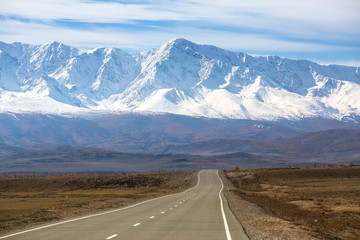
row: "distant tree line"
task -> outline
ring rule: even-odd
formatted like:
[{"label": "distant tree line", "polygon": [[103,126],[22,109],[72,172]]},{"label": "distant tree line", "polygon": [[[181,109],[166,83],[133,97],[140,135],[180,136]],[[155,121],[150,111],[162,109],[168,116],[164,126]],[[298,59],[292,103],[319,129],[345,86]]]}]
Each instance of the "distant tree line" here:
[{"label": "distant tree line", "polygon": [[[336,166],[334,164],[328,163],[324,163],[320,164],[314,163],[312,168],[329,168],[340,167],[338,168],[350,167],[357,166],[351,162],[348,165],[348,167],[345,163],[341,163]],[[307,165],[304,167],[307,169],[310,167]]]}]

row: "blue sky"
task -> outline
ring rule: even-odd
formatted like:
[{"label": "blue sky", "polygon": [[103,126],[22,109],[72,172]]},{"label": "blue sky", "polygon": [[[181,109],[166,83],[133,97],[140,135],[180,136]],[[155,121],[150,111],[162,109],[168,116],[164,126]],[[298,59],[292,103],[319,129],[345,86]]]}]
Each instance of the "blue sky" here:
[{"label": "blue sky", "polygon": [[148,1],[135,0],[119,1],[105,0],[101,1],[85,0],[0,0],[0,41],[13,42],[17,41],[34,44],[40,44],[54,41],[58,41],[82,49],[89,49],[99,47],[117,47],[130,52],[137,52],[159,47],[166,42],[174,38],[184,38],[199,44],[210,44],[233,51],[238,51],[260,55],[275,55],[297,59],[305,59],[314,60],[321,63],[333,63],[360,66],[360,0],[246,0],[223,0],[219,1],[207,0],[184,0],[170,1],[166,0]]}]

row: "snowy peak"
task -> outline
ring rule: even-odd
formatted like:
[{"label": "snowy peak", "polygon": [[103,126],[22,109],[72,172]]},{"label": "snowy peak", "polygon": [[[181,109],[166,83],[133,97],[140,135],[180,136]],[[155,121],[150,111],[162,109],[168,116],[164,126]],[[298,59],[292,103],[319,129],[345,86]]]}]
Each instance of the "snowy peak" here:
[{"label": "snowy peak", "polygon": [[311,117],[319,117],[341,119],[347,118],[358,119],[360,115],[360,77],[358,68],[332,65],[325,66],[304,60],[292,60],[275,56],[259,57],[229,51],[213,46],[196,44],[185,39],[172,39],[159,48],[140,53],[129,54],[117,48],[100,48],[84,51],[56,42],[42,45],[31,45],[19,43],[6,44],[0,41],[0,110],[14,112],[35,112],[59,114],[74,114],[98,111],[103,112],[135,111],[162,112],[206,117],[274,120],[283,118],[296,119]]},{"label": "snowy peak", "polygon": [[57,42],[53,42],[53,43],[42,45],[35,48],[29,62],[34,71],[44,72],[45,74],[53,72],[66,63],[68,59],[73,57],[78,54],[78,50]]},{"label": "snowy peak", "polygon": [[200,56],[209,59],[218,59],[222,60],[226,59],[231,60],[231,57],[236,57],[237,60],[238,56],[242,57],[245,55],[242,53],[236,53],[232,52],[210,45],[199,45],[182,38],[178,38],[170,41],[163,45],[162,48],[167,48],[174,52],[175,56],[178,56],[179,53],[187,54],[191,56]]}]

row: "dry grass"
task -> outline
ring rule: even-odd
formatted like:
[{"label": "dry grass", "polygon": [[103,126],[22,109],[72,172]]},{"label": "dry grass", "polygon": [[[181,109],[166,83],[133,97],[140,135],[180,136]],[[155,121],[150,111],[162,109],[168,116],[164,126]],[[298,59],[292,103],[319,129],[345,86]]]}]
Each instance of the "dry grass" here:
[{"label": "dry grass", "polygon": [[174,192],[190,187],[194,182],[195,173],[183,172],[169,172],[165,173],[151,173],[112,175],[97,175],[49,176],[33,176],[29,175],[7,176],[3,175],[0,179],[0,232],[4,232],[15,229],[42,223],[53,220],[58,220],[84,214],[109,208],[115,208],[130,204],[141,200]]},{"label": "dry grass", "polygon": [[[360,167],[346,168],[303,169],[267,169],[251,170],[236,172],[229,172],[228,176],[232,181],[234,185],[238,187],[238,179],[242,177],[241,190],[238,195],[242,198],[256,204],[272,214],[309,230],[314,237],[321,239],[360,239]],[[326,215],[323,223],[321,222],[323,211]]]}]

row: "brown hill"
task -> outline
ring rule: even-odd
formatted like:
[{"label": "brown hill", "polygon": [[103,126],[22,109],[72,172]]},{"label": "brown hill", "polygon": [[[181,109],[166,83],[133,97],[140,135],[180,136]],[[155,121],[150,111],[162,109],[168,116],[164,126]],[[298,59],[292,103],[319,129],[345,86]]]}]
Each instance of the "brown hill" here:
[{"label": "brown hill", "polygon": [[278,158],[285,160],[306,161],[327,161],[331,162],[344,161],[351,161],[360,162],[360,130],[336,129],[326,131],[305,133],[289,139],[279,140],[239,139],[241,140],[231,139],[219,139],[199,142],[191,144],[171,146],[166,149],[166,152],[180,153],[185,154],[204,154],[208,155],[238,152],[247,152],[258,156]]}]

